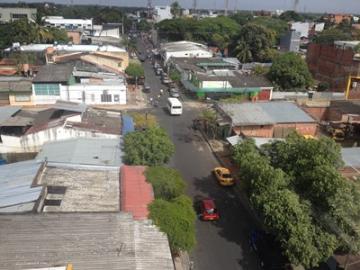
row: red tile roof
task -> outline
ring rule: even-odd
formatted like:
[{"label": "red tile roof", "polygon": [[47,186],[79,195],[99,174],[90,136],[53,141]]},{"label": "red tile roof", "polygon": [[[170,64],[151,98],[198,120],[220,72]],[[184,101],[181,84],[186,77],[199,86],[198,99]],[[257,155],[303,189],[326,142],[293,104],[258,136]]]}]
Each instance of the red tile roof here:
[{"label": "red tile roof", "polygon": [[127,166],[125,165],[121,167],[120,183],[121,181],[121,211],[129,212],[132,213],[133,217],[138,220],[145,219],[148,217],[148,205],[152,202],[154,198],[153,191],[151,184],[147,182],[144,174],[146,167],[144,166]]}]

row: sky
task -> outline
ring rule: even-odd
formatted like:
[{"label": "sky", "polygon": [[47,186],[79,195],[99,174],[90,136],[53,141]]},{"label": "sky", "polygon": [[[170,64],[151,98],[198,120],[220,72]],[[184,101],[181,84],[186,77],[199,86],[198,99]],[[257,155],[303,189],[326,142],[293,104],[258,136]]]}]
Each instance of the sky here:
[{"label": "sky", "polygon": [[[305,12],[343,12],[355,14],[360,14],[360,0],[300,0],[297,11]],[[229,9],[232,10],[236,9],[243,10],[274,10],[279,9],[286,10],[293,9],[293,4],[295,0],[229,0]],[[73,4],[95,4],[102,5],[125,6],[146,6],[148,0],[73,0]],[[197,4],[198,8],[211,9],[223,9],[225,4],[225,0],[197,0]],[[153,5],[170,5],[174,0],[152,0]],[[187,8],[192,7],[193,0],[178,0],[178,1],[182,7]],[[48,0],[48,2],[52,2],[64,4],[69,4],[71,0]],[[0,3],[18,2],[13,0],[0,0]],[[21,0],[21,2],[43,2],[38,0]]]}]

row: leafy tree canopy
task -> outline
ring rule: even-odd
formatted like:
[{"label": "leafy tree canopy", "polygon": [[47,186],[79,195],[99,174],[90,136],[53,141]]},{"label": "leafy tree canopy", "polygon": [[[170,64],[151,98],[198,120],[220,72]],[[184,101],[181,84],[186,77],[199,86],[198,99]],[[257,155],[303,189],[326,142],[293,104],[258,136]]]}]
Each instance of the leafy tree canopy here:
[{"label": "leafy tree canopy", "polygon": [[278,18],[268,17],[257,17],[253,19],[252,22],[253,23],[264,26],[265,27],[273,31],[275,34],[277,41],[279,41],[280,37],[288,31],[288,26],[287,22]]},{"label": "leafy tree canopy", "polygon": [[[304,197],[305,191],[300,192],[297,187],[294,192],[293,187],[298,180],[292,172],[287,173],[279,167],[273,166],[279,161],[276,154],[278,147],[278,143],[273,143],[264,147],[261,151],[256,147],[253,141],[248,140],[235,147],[234,154],[234,159],[238,164],[241,169],[241,178],[245,183],[251,202],[260,213],[264,220],[266,227],[274,234],[281,245],[286,256],[289,258],[290,262],[296,265],[301,264],[307,268],[315,266],[320,262],[326,260],[333,252],[337,246],[336,235],[332,234],[316,217],[311,206],[312,201],[306,200],[310,198]],[[316,184],[312,184],[314,194],[312,196],[316,197],[323,191],[331,189],[326,180],[320,189]],[[307,140],[300,137],[296,138],[294,134],[289,140],[304,140],[300,142],[312,144],[314,140]],[[287,160],[293,168],[301,165],[287,155]],[[288,146],[287,150],[290,155],[297,151]],[[321,195],[324,197],[331,194],[323,194]],[[318,142],[321,144],[328,142]],[[322,176],[317,175],[317,179]],[[306,172],[305,168],[301,169]]]},{"label": "leafy tree canopy", "polygon": [[275,33],[264,26],[252,23],[249,23],[242,27],[237,38],[233,39],[236,41],[232,45],[232,52],[242,63],[247,62],[258,61],[262,62],[271,60],[269,55],[272,55],[272,48],[275,43]]},{"label": "leafy tree canopy", "polygon": [[124,160],[127,164],[134,165],[146,165],[150,166],[161,165],[168,162],[170,158],[174,153],[175,149],[174,144],[172,143],[165,130],[159,127],[151,127],[143,131],[137,131],[126,134],[124,141]]},{"label": "leafy tree canopy", "polygon": [[164,167],[157,166],[155,167],[149,167],[146,171],[146,177],[148,181],[152,184],[155,194],[155,198],[162,199],[169,201],[184,194],[185,189],[186,185],[182,177],[178,171],[173,169]]},{"label": "leafy tree canopy", "polygon": [[182,195],[171,201],[167,201],[162,199],[157,199],[151,203],[149,207],[150,213],[150,217],[159,228],[168,235],[170,247],[173,253],[177,253],[182,250],[185,251],[190,251],[194,247],[196,242],[195,235],[195,221],[196,215],[193,209],[192,202],[187,196]]},{"label": "leafy tree canopy", "polygon": [[294,21],[304,21],[304,17],[296,12],[291,10],[287,11],[286,11],[279,16],[279,18],[287,22]]},{"label": "leafy tree canopy", "polygon": [[66,34],[66,31],[61,29],[42,27],[34,23],[30,22],[29,23],[26,19],[16,20],[16,21],[5,24],[0,25],[0,30],[1,34],[0,41],[0,48],[5,48],[12,45],[13,43],[18,42],[21,44],[40,43],[52,43],[56,41],[60,43],[65,43],[69,41],[69,39]]},{"label": "leafy tree canopy", "polygon": [[176,18],[181,16],[181,7],[178,1],[176,1],[172,3],[171,6],[171,11],[172,15]]},{"label": "leafy tree canopy", "polygon": [[302,88],[311,86],[313,82],[312,76],[308,69],[308,67],[304,60],[298,55],[294,53],[286,53],[282,54],[275,58],[269,72],[269,78],[275,83],[280,86],[281,90],[284,90],[296,88]]},{"label": "leafy tree canopy", "polygon": [[140,62],[136,62],[132,61],[134,62],[130,62],[128,66],[125,71],[125,73],[131,77],[136,78],[138,78],[144,76],[144,69]]},{"label": "leafy tree canopy", "polygon": [[352,38],[350,33],[348,33],[336,28],[330,28],[325,30],[320,33],[314,38],[314,42],[320,44],[332,44],[337,40],[351,40]]}]

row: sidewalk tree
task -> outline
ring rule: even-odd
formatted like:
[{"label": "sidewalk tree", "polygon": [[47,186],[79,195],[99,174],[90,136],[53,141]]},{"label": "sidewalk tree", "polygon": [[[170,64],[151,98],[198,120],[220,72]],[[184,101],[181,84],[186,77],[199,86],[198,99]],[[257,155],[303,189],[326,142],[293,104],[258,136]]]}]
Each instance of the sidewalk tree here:
[{"label": "sidewalk tree", "polygon": [[314,42],[320,44],[332,44],[335,42],[333,41],[342,40],[351,40],[352,38],[350,33],[348,33],[336,28],[328,28],[330,29],[326,29],[314,37]]},{"label": "sidewalk tree", "polygon": [[144,69],[140,62],[131,61],[128,66],[125,70],[125,73],[132,78],[136,79],[135,80],[135,84],[137,85],[138,78],[143,77],[144,75]]},{"label": "sidewalk tree", "polygon": [[180,82],[181,78],[181,76],[180,72],[175,69],[173,69],[171,70],[169,75],[171,80],[175,82]]},{"label": "sidewalk tree", "polygon": [[290,52],[291,53],[285,53],[280,55],[275,58],[269,72],[269,78],[275,83],[280,86],[281,90],[287,90],[297,88],[303,88],[311,86],[313,82],[312,76],[305,61],[298,55],[294,53]]},{"label": "sidewalk tree", "polygon": [[172,253],[177,254],[181,251],[190,251],[194,247],[196,242],[195,235],[195,223],[196,215],[193,209],[192,202],[190,198],[184,195],[182,195],[170,201],[168,201],[161,199],[156,199],[149,205],[150,214],[149,216],[157,226],[159,226],[160,230],[164,232],[168,235],[169,242]]},{"label": "sidewalk tree", "polygon": [[174,144],[172,143],[165,130],[159,127],[150,127],[143,131],[137,131],[126,134],[124,138],[124,160],[126,164],[133,165],[143,165],[152,166],[161,165],[167,163],[172,155],[174,154],[175,150]]},{"label": "sidewalk tree", "polygon": [[161,199],[169,201],[183,194],[186,186],[185,182],[180,174],[177,170],[170,168],[158,166],[153,167],[149,167],[145,172],[147,180],[152,184],[155,196],[155,198]]}]

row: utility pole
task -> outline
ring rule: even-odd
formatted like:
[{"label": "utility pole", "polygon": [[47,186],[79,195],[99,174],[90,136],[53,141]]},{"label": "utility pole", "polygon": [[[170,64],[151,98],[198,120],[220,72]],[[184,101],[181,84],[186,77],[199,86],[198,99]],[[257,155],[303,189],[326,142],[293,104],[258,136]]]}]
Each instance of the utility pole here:
[{"label": "utility pole", "polygon": [[193,7],[194,13],[197,9],[197,0],[193,0]]},{"label": "utility pole", "polygon": [[229,15],[228,14],[228,8],[229,0],[225,0],[225,16]]}]

